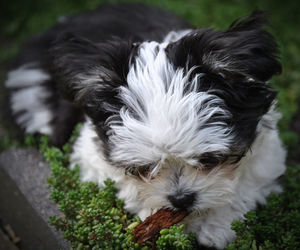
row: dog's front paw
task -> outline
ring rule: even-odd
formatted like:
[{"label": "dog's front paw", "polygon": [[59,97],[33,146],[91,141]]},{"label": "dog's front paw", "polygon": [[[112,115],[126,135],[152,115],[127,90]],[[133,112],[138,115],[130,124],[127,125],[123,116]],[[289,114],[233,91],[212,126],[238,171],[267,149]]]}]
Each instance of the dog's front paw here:
[{"label": "dog's front paw", "polygon": [[227,228],[220,227],[220,225],[216,226],[210,225],[205,225],[201,227],[201,231],[200,231],[196,234],[198,243],[201,245],[218,249],[223,249],[233,240],[235,236],[235,232],[229,228],[225,227]]}]

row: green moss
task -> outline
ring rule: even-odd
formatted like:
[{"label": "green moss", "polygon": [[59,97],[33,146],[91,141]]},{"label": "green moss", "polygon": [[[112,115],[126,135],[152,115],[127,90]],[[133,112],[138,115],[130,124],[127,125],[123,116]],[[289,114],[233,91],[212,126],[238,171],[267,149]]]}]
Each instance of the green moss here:
[{"label": "green moss", "polygon": [[164,229],[160,231],[160,236],[158,240],[156,242],[158,250],[159,249],[165,250],[174,249],[184,249],[189,250],[193,249],[197,246],[194,241],[196,235],[192,234],[185,234],[184,231],[184,225],[180,225],[182,226],[172,226],[168,229]]}]

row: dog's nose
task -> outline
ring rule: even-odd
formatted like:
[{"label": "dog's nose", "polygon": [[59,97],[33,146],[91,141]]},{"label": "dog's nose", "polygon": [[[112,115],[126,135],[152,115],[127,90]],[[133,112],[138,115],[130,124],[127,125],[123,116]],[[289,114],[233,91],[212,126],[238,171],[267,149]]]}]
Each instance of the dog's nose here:
[{"label": "dog's nose", "polygon": [[186,209],[192,206],[195,200],[195,193],[180,193],[173,195],[169,195],[168,198],[172,205],[176,208]]}]

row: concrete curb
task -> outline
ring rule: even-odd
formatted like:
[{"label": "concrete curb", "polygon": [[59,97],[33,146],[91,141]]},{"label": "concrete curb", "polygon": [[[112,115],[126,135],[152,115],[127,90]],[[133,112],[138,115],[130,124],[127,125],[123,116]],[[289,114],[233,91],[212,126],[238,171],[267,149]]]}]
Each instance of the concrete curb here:
[{"label": "concrete curb", "polygon": [[47,186],[46,180],[50,175],[50,168],[48,164],[44,162],[41,153],[34,149],[9,149],[0,154],[0,217],[5,224],[10,224],[21,241],[17,246],[21,249],[70,249],[71,245],[62,238],[61,233],[56,231],[48,222],[49,217],[53,215],[60,215],[56,205],[49,199],[50,191]]}]

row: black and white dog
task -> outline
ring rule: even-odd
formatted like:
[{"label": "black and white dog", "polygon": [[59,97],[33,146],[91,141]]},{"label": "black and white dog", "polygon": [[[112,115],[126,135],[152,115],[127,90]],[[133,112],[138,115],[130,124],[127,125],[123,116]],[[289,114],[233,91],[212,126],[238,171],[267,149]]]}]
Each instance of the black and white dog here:
[{"label": "black and white dog", "polygon": [[13,70],[9,72],[6,85],[11,91],[11,107],[17,122],[26,132],[48,134],[56,144],[63,144],[73,127],[79,120],[84,119],[84,124],[71,157],[72,165],[80,164],[82,180],[96,182],[101,186],[106,178],[114,179],[119,189],[118,198],[125,200],[125,208],[143,219],[160,208],[185,209],[190,213],[183,222],[187,231],[195,232],[200,244],[221,249],[234,239],[235,234],[231,229],[231,222],[236,219],[243,219],[243,214],[256,207],[256,203],[264,203],[267,195],[282,190],[276,180],[285,172],[285,152],[280,141],[276,126],[279,115],[275,112],[276,92],[266,83],[273,75],[281,72],[281,66],[277,57],[278,49],[273,37],[265,30],[266,20],[262,12],[255,12],[246,19],[235,21],[227,30],[217,31],[207,28],[197,29],[169,12],[140,4],[103,5],[101,8],[65,19],[48,31],[29,40],[16,59]]}]

